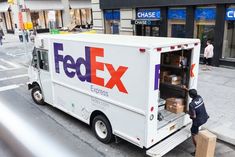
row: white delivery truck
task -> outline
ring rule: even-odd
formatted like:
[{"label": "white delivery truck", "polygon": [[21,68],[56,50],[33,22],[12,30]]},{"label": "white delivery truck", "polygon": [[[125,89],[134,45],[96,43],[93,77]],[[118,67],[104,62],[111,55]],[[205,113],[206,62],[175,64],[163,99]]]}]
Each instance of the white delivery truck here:
[{"label": "white delivery truck", "polygon": [[[49,104],[90,125],[98,139],[105,143],[109,143],[114,137],[118,137],[130,142],[139,147],[145,149],[148,156],[162,156],[185,140],[190,137],[190,125],[191,121],[189,117],[186,113],[188,108],[189,100],[188,93],[181,87],[193,88],[197,88],[200,47],[200,41],[195,39],[164,38],[116,35],[86,34],[70,34],[68,35],[46,35],[37,37],[33,54],[31,66],[29,68],[30,81],[28,86],[31,91],[33,100],[38,104]],[[177,103],[172,108],[168,106],[167,99],[180,99],[182,104],[184,105],[183,110],[178,108]]]}]

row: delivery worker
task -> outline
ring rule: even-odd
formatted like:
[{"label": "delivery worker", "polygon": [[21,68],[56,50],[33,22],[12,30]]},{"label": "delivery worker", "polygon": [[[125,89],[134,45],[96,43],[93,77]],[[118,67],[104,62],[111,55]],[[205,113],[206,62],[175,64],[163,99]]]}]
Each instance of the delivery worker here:
[{"label": "delivery worker", "polygon": [[[199,131],[199,127],[207,122],[207,121],[209,117],[206,111],[205,106],[203,100],[201,96],[196,93],[198,92],[194,89],[191,89],[189,90],[185,88],[189,93],[189,95],[192,99],[192,100],[189,105],[189,110],[188,115],[189,113],[191,120],[192,118],[192,125],[191,129],[192,139],[195,146],[196,148],[196,135],[197,135]],[[195,154],[195,152],[194,152],[190,154],[194,156]]]}]

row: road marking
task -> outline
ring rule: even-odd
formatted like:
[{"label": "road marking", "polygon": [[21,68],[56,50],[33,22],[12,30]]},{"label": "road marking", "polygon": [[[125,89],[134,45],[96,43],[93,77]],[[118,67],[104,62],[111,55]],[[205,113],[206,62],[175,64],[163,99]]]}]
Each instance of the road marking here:
[{"label": "road marking", "polygon": [[0,87],[0,92],[1,92],[14,89],[19,88],[21,86],[26,85],[24,84],[15,84],[11,85]]},{"label": "road marking", "polygon": [[2,70],[0,70],[0,72],[4,72],[13,70],[22,69],[28,69],[25,67],[20,67],[16,68],[9,68]]},{"label": "road marking", "polygon": [[26,53],[18,53],[14,54],[10,53],[7,53],[8,56],[14,57],[19,56],[26,55]]},{"label": "road marking", "polygon": [[2,65],[0,65],[0,69],[7,70],[5,69],[9,69],[8,68]]},{"label": "road marking", "polygon": [[0,81],[3,81],[17,78],[28,77],[28,74],[21,74],[23,75],[19,75],[8,77],[0,78]]},{"label": "road marking", "polygon": [[0,59],[1,61],[9,65],[10,65],[15,68],[19,68],[21,66],[19,65],[6,60],[2,59]]},{"label": "road marking", "polygon": [[26,55],[26,53],[18,53],[13,55],[18,56]]}]

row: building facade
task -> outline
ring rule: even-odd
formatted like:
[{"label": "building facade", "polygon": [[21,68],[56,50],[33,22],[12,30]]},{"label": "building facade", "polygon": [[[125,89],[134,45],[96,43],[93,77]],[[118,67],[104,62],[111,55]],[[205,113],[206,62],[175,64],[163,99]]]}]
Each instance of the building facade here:
[{"label": "building facade", "polygon": [[71,25],[75,25],[78,27],[86,28],[90,28],[93,24],[92,19],[91,0],[32,0],[14,0],[14,2],[9,4],[6,0],[0,0],[0,25],[6,32],[11,33],[17,32],[21,25],[21,21],[27,22],[33,24],[33,28],[37,30],[38,33],[44,32],[48,32],[52,25],[53,24],[53,28],[57,28],[66,27]]},{"label": "building facade", "polygon": [[218,66],[224,65],[227,66],[235,66],[235,0],[161,0],[131,0],[127,1],[123,0],[114,1],[96,0],[92,0],[93,17],[94,25],[94,29],[101,33],[124,34],[146,36],[176,37],[185,38],[197,38],[201,39],[201,54],[203,57],[203,53],[207,40],[211,40],[215,48],[214,52],[213,65]]}]

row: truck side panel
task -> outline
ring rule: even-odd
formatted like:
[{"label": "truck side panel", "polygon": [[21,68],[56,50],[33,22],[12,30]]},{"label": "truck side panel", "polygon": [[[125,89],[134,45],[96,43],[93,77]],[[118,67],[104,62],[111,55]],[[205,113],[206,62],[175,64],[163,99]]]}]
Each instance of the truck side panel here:
[{"label": "truck side panel", "polygon": [[144,136],[145,132],[144,129],[146,125],[145,122],[145,110],[147,102],[147,81],[148,77],[147,72],[148,66],[148,55],[144,53],[140,53],[139,48],[133,47],[123,47],[110,45],[89,43],[70,41],[59,41],[53,40],[51,42],[50,51],[52,58],[51,62],[55,64],[52,65],[52,79],[54,92],[53,103],[54,105],[83,121],[89,124],[90,116],[94,110],[98,110],[104,113],[108,118],[112,126],[113,132],[117,135],[141,147],[144,145],[145,140]]}]

